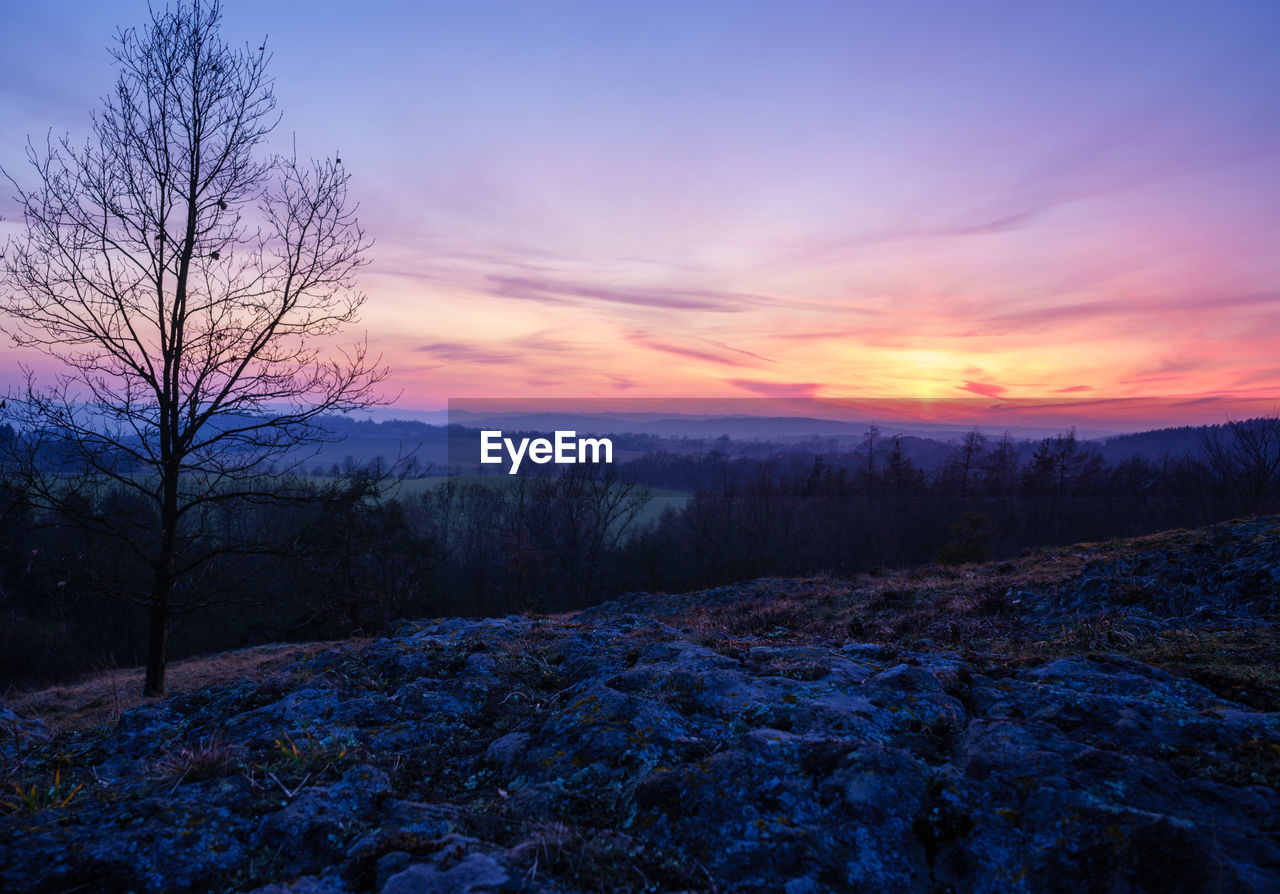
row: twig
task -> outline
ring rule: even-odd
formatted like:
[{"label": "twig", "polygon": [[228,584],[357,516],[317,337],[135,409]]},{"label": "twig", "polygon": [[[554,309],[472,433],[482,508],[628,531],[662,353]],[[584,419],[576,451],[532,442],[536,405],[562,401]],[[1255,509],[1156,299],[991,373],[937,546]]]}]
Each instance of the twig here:
[{"label": "twig", "polygon": [[697,867],[706,877],[711,887],[712,894],[718,894],[718,887],[710,873],[700,861],[695,859],[694,863]]},{"label": "twig", "polygon": [[311,774],[308,772],[296,788],[291,791],[278,779],[273,772],[268,770],[267,774],[282,790],[290,801],[297,795],[309,779]]}]

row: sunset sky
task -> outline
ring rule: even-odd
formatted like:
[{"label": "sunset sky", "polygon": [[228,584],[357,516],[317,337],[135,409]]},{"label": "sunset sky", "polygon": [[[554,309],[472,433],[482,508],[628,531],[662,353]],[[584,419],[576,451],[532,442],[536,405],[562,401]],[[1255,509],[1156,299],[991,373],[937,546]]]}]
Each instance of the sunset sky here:
[{"label": "sunset sky", "polygon": [[[283,122],[277,134],[282,148],[295,132],[301,153],[342,156],[375,246],[363,277],[367,339],[392,367],[401,408],[433,409],[456,397],[820,396],[1021,397],[1280,396],[1280,2],[1208,2],[710,2],[276,2],[225,1],[224,35],[238,42],[268,40]],[[144,23],[145,2],[9,4],[0,67],[0,163],[22,182],[31,182],[21,151],[27,134],[88,134],[89,115],[115,78],[106,50],[116,26]],[[18,353],[5,351],[0,385],[16,381]],[[6,187],[0,210],[13,233],[16,212]]]}]

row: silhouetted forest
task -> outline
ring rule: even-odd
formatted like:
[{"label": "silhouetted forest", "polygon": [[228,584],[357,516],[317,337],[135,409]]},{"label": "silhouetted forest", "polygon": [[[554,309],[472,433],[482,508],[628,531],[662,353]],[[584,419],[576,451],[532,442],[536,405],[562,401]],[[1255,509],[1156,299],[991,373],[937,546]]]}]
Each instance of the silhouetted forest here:
[{"label": "silhouetted forest", "polygon": [[[1071,432],[1033,442],[970,434],[951,444],[869,435],[857,449],[707,450],[691,454],[657,449],[618,465],[571,467],[565,474],[484,481],[457,478],[414,488],[370,464],[334,467],[326,478],[280,478],[288,500],[235,502],[187,539],[214,553],[220,543],[257,542],[256,551],[225,550],[180,583],[186,607],[171,629],[172,658],[275,641],[379,634],[403,617],[569,611],[632,590],[684,591],[761,576],[853,573],[932,562],[957,564],[1006,557],[1032,547],[1126,536],[1280,510],[1280,416],[1194,430],[1195,450],[1112,459]],[[141,662],[145,655],[145,607],[130,600],[146,581],[144,558],[121,549],[113,532],[154,524],[142,502],[115,486],[85,492],[76,519],[44,511],[10,476],[1,478],[0,493],[0,679],[28,683]],[[691,493],[680,505],[644,519],[651,487]],[[1188,431],[1145,436],[1145,444],[1190,443]],[[0,440],[16,439],[14,430],[0,427]]]}]

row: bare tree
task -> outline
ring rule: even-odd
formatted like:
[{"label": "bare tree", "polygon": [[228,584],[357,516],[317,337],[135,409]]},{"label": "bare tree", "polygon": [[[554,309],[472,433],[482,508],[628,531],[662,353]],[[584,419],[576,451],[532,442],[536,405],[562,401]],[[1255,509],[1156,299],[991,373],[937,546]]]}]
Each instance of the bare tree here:
[{"label": "bare tree", "polygon": [[[150,612],[145,694],[163,693],[169,616],[184,606],[174,585],[210,559],[202,543],[230,501],[271,498],[274,484],[263,472],[328,437],[320,417],[377,404],[376,387],[387,374],[361,345],[339,351],[331,337],[355,318],[366,296],[355,290],[355,275],[370,245],[348,200],[348,176],[339,158],[307,162],[266,154],[265,140],[279,122],[265,46],[234,48],[221,40],[219,2],[192,0],[154,11],[146,28],[120,30],[113,52],[119,79],[93,120],[92,135],[80,149],[67,138],[27,148],[37,185],[24,190],[6,170],[23,213],[26,233],[5,245],[0,307],[11,320],[5,329],[18,345],[41,349],[66,367],[53,383],[39,387],[29,370],[26,389],[7,401],[24,449],[23,464],[34,490],[49,506],[70,513],[83,505],[92,480],[135,492],[150,509],[140,537],[136,517],[129,531],[111,529],[148,569],[149,592],[133,594]],[[110,523],[83,510],[80,520],[105,529]],[[223,539],[227,550],[252,548]]]},{"label": "bare tree", "polygon": [[987,439],[976,427],[967,432],[953,451],[943,470],[944,481],[947,486],[954,488],[962,502],[968,499],[970,487],[985,452]]},{"label": "bare tree", "polygon": [[1213,426],[1205,430],[1201,440],[1200,453],[1216,480],[1220,492],[1230,504],[1229,511],[1247,514],[1263,513],[1274,510],[1280,485],[1280,414],[1274,414],[1242,421],[1232,421],[1223,426]]}]

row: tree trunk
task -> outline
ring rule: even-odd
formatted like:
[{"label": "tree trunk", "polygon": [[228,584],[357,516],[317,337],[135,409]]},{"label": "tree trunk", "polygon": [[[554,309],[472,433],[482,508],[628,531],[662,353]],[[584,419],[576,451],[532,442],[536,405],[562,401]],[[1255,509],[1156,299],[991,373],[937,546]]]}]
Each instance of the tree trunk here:
[{"label": "tree trunk", "polygon": [[172,588],[172,575],[159,572],[153,587],[150,611],[146,676],[144,686],[144,696],[151,697],[163,696],[165,689],[166,655],[170,596]]},{"label": "tree trunk", "polygon": [[[178,481],[179,469],[176,463],[168,462],[163,472],[160,540],[150,603],[147,669],[143,696],[163,696],[165,689],[165,681],[168,623],[175,580],[174,574],[177,546],[178,502]],[[169,440],[162,431],[162,452],[169,454]]]}]

